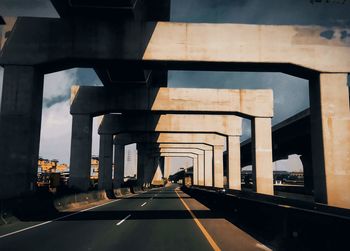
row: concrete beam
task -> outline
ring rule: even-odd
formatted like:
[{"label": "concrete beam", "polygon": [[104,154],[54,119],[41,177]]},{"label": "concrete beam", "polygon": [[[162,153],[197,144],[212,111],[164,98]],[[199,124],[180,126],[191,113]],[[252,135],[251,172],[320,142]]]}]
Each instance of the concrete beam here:
[{"label": "concrete beam", "polygon": [[160,153],[157,152],[153,153],[153,156],[171,157],[184,157],[191,158],[193,161],[193,185],[198,185],[198,172],[197,174],[198,166],[198,156],[197,154],[187,153]]},{"label": "concrete beam", "polygon": [[130,114],[121,115],[113,114],[108,114],[104,115],[99,127],[98,132],[100,134],[115,134],[129,132],[148,132],[152,131],[157,132],[177,132],[216,133],[226,135],[241,135],[242,127],[242,118],[232,115],[204,115],[182,114],[169,114],[161,115],[140,113],[142,114]]},{"label": "concrete beam", "polygon": [[81,114],[100,115],[113,112],[144,111],[171,113],[176,113],[209,114],[226,114],[230,115],[237,114],[249,117],[273,117],[273,94],[272,90],[244,90],[222,89],[181,88],[149,88],[145,87],[135,88],[108,88],[92,86],[73,86],[71,92],[71,114]]},{"label": "concrete beam", "polygon": [[207,151],[213,150],[213,147],[205,144],[191,143],[180,143],[176,144],[172,143],[159,143],[161,144],[156,144],[156,147],[161,148],[191,148],[203,150],[209,150]]},{"label": "concrete beam", "polygon": [[145,143],[172,143],[176,144],[181,143],[189,143],[204,144],[212,146],[215,145],[219,145],[223,147],[226,141],[226,137],[219,135],[215,134],[203,133],[124,133],[122,134],[115,135],[114,139],[114,143],[118,145],[126,145],[131,144],[136,142]]},{"label": "concrete beam", "polygon": [[[196,172],[196,177],[198,181],[198,185],[203,186],[204,186],[204,181],[205,161],[205,152],[206,151],[197,149],[191,148],[162,148],[158,150],[159,153],[187,153],[196,154],[198,157],[198,165],[195,171],[195,168],[194,171],[194,176]],[[154,148],[153,152],[156,152],[157,150],[156,151]]]},{"label": "concrete beam", "polygon": [[[0,64],[12,64],[43,65],[49,63],[57,68],[64,69],[70,61],[70,67],[83,65],[87,67],[94,67],[102,62],[107,65],[120,60],[140,61],[153,67],[163,66],[191,69],[198,67],[214,68],[218,65],[236,69],[243,68],[248,64],[256,66],[263,65],[263,69],[267,71],[276,71],[279,65],[292,65],[322,72],[350,72],[350,48],[348,40],[341,37],[342,32],[350,33],[350,30],[343,27],[332,27],[333,37],[329,40],[324,34],[329,31],[329,27],[309,26],[227,24],[184,23],[166,22],[145,22],[125,20],[107,22],[106,20],[89,18],[59,19],[41,18],[20,18],[11,34],[11,43],[6,43]],[[27,36],[27,30],[31,30],[31,36]],[[313,60],[317,54],[318,60]],[[57,31],[53,35],[52,30]]]}]

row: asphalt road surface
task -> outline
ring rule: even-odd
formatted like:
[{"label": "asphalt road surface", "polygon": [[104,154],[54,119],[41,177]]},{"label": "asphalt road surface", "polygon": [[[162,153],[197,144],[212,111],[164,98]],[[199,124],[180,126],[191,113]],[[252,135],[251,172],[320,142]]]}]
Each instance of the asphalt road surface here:
[{"label": "asphalt road surface", "polygon": [[149,191],[111,201],[105,204],[80,212],[62,214],[62,218],[51,221],[37,222],[28,226],[15,231],[0,231],[0,251],[15,250],[30,250],[41,251],[62,250],[66,251],[73,250],[96,250],[100,251],[109,250],[126,250],[130,251],[139,250],[202,250],[270,250],[268,248],[224,219],[213,216],[211,211],[194,199],[179,190],[175,184],[166,188],[153,189]]}]

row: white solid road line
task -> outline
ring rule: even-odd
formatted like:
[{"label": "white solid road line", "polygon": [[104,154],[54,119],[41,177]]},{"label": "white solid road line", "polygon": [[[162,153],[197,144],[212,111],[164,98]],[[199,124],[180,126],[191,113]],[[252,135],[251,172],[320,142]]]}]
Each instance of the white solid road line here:
[{"label": "white solid road line", "polygon": [[[105,203],[101,205],[99,205],[89,208],[83,210],[67,215],[56,218],[52,220],[37,224],[29,227],[12,232],[5,234],[0,236],[0,239],[5,237],[13,235],[24,231],[39,227],[53,222],[56,221],[67,218],[80,213],[84,212],[100,207],[107,205],[111,203],[116,202],[121,200],[123,199],[118,199],[116,200],[110,201]],[[132,197],[137,195],[139,194],[132,194],[134,195],[124,197],[127,198]],[[142,193],[144,193],[143,191]]]},{"label": "white solid road line", "polygon": [[101,205],[99,205],[89,208],[76,212],[71,214],[56,218],[52,220],[37,224],[29,227],[12,232],[5,234],[1,236],[0,235],[0,239],[11,235],[25,231],[31,229],[48,224],[53,222],[56,221],[73,216],[74,215],[87,211],[103,206],[114,202],[120,201],[122,199],[117,199],[119,200],[110,201]]},{"label": "white solid road line", "polygon": [[115,225],[119,226],[120,225],[125,221],[132,215],[130,214],[127,216],[122,220]]},{"label": "white solid road line", "polygon": [[146,205],[147,203],[148,202],[144,202],[141,206],[142,207]]}]

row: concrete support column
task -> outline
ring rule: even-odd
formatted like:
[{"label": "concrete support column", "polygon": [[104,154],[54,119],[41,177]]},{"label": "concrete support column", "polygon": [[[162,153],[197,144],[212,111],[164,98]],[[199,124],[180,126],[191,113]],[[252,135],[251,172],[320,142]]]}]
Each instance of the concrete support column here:
[{"label": "concrete support column", "polygon": [[125,153],[125,149],[124,145],[115,145],[114,165],[114,177],[113,184],[114,188],[120,188],[124,180]]},{"label": "concrete support column", "polygon": [[155,173],[157,165],[156,157],[151,157],[146,155],[144,159],[145,160],[144,173],[144,182],[147,188],[148,187],[149,187],[151,183]]},{"label": "concrete support column", "polygon": [[310,87],[311,134],[312,146],[312,159],[314,175],[314,187],[315,201],[322,203],[327,203],[332,206],[350,208],[350,195],[345,191],[350,191],[350,122],[349,99],[349,89],[347,85],[347,74],[339,74],[323,73],[311,80]]},{"label": "concrete support column", "polygon": [[194,186],[198,185],[198,158],[197,156],[193,158],[193,185],[196,185]]},{"label": "concrete support column", "polygon": [[155,160],[156,167],[155,170],[151,183],[153,185],[158,185],[162,184],[162,179],[163,177],[161,169],[161,161],[162,157],[156,157]]},{"label": "concrete support column", "polygon": [[205,172],[204,177],[205,175],[204,185],[209,187],[213,186],[213,151],[211,150],[206,150],[205,153]]},{"label": "concrete support column", "polygon": [[1,162],[0,169],[0,199],[5,198],[9,198],[30,193],[35,190],[38,164],[42,107],[43,85],[43,74],[33,67],[27,66],[4,66],[4,76],[2,90],[0,125],[0,158]]},{"label": "concrete support column", "polygon": [[223,146],[214,146],[214,153],[213,151],[214,157],[214,187],[219,188],[223,188],[223,165]]},{"label": "concrete support column", "polygon": [[270,195],[274,195],[273,182],[273,175],[272,152],[272,143],[271,122],[271,118],[252,118],[252,141],[253,163],[252,167],[253,171],[254,190],[259,193]]},{"label": "concrete support column", "polygon": [[69,187],[83,191],[87,191],[90,185],[91,159],[92,133],[92,117],[89,115],[73,115],[72,124],[71,149],[70,164],[70,168]]},{"label": "concrete support column", "polygon": [[141,144],[137,144],[137,185],[143,187],[145,178],[144,174],[145,170],[147,150],[145,146]]},{"label": "concrete support column", "polygon": [[171,168],[171,162],[172,158],[170,157],[164,157],[164,178],[167,178],[168,179],[170,174]]},{"label": "concrete support column", "polygon": [[300,156],[300,159],[303,165],[304,183],[304,190],[306,194],[314,195],[313,194],[313,176],[312,163],[312,159],[310,153],[305,153]]},{"label": "concrete support column", "polygon": [[203,151],[203,154],[198,154],[198,185],[203,186],[204,186],[205,174],[204,175],[205,171],[205,156]]},{"label": "concrete support column", "polygon": [[241,173],[240,152],[240,137],[238,136],[228,136],[227,138],[228,168],[228,181],[229,189],[241,190]]},{"label": "concrete support column", "polygon": [[99,156],[99,163],[98,184],[98,188],[100,189],[111,190],[112,188],[112,173],[113,151],[113,135],[110,135],[106,134],[106,135],[102,134],[101,136],[100,134]]}]

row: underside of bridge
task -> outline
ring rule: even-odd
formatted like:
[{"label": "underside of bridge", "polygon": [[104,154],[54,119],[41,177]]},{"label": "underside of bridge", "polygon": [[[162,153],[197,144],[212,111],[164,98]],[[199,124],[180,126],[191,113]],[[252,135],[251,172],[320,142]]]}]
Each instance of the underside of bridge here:
[{"label": "underside of bridge", "polygon": [[[179,182],[199,198],[207,198],[216,206],[231,207],[221,195],[225,195],[248,201],[246,207],[249,212],[254,212],[255,204],[249,204],[251,199],[271,205],[284,198],[277,190],[273,161],[285,159],[292,154],[299,154],[303,165],[303,184],[284,185],[300,195],[283,202],[313,210],[323,210],[321,214],[349,215],[350,204],[350,118],[348,76],[350,69],[350,40],[337,35],[328,40],[321,35],[330,27],[312,26],[233,24],[207,23],[184,23],[170,22],[171,0],[132,0],[114,1],[50,0],[61,18],[0,17],[1,44],[0,65],[4,67],[0,120],[0,199],[27,198],[38,191],[37,178],[43,95],[44,74],[76,67],[93,68],[104,86],[72,86],[71,93],[72,132],[70,154],[70,169],[67,192],[82,193],[91,190],[91,157],[93,117],[103,115],[98,132],[100,138],[99,147],[98,190],[114,194],[132,183],[133,189],[148,189],[153,186],[168,186],[174,181]],[[310,108],[272,127],[274,96],[272,90],[181,88],[168,88],[168,70],[281,72],[309,80]],[[134,180],[125,181],[125,145],[137,143],[137,173]],[[171,158],[191,158],[191,168],[172,173]],[[241,143],[242,117],[251,121],[251,138]],[[342,27],[332,27],[334,34],[350,34],[350,30]],[[241,169],[253,165],[247,179]]]}]

